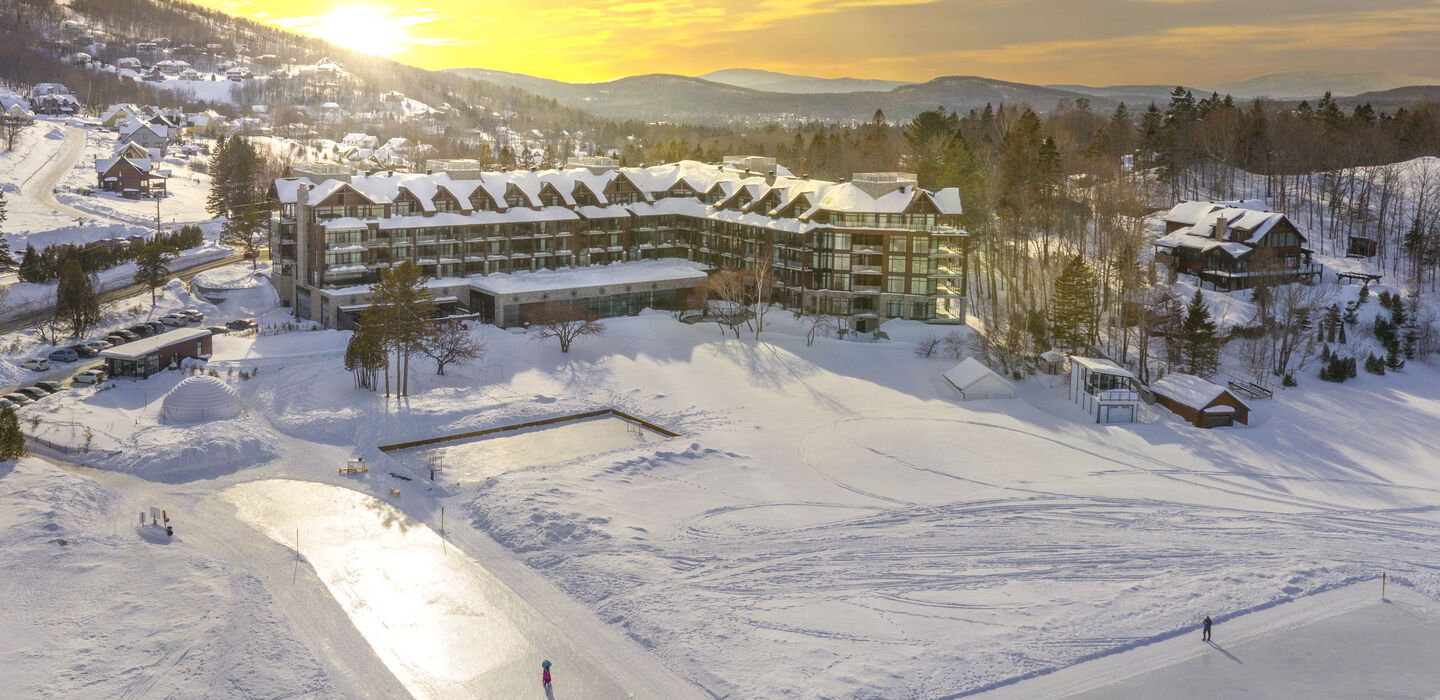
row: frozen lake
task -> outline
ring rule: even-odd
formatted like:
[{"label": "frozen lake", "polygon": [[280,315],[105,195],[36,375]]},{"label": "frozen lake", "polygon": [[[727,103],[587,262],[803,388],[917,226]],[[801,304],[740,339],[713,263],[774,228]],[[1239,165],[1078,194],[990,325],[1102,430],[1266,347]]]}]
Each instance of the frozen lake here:
[{"label": "frozen lake", "polygon": [[511,471],[549,464],[559,464],[583,457],[663,440],[664,436],[642,428],[637,431],[635,424],[614,416],[603,416],[466,440],[431,448],[415,448],[393,453],[392,456],[422,473],[429,464],[445,467],[449,478],[459,480],[483,480]]},{"label": "frozen lake", "polygon": [[479,564],[430,529],[385,502],[347,488],[306,481],[264,480],[239,484],[223,492],[221,497],[237,506],[238,517],[280,544],[293,547],[298,529],[301,553],[381,660],[415,698],[504,698],[547,697],[540,684],[540,663],[546,658],[555,663],[556,690],[548,697],[625,698],[630,696],[608,675],[602,672],[551,622]]}]

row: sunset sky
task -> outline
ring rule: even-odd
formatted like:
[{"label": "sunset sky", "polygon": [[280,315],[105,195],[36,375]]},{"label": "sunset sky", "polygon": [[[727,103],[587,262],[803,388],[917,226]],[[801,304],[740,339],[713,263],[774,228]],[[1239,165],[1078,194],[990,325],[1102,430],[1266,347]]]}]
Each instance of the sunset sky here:
[{"label": "sunset sky", "polygon": [[939,0],[931,3],[908,0],[531,0],[527,2],[478,2],[474,0],[421,0],[415,4],[318,0],[230,0],[221,3],[234,12],[426,68],[484,67],[571,81],[598,81],[653,71],[694,75],[721,68],[748,67],[830,77],[854,77],[920,81],[943,75],[974,75],[1034,83],[1181,83],[1201,85],[1289,70],[1387,71],[1440,77],[1440,3],[1435,0]]}]

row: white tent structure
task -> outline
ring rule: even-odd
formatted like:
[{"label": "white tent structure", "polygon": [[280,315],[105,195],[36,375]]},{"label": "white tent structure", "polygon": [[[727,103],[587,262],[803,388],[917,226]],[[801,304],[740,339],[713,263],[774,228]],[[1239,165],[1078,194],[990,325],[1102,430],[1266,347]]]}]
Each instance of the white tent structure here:
[{"label": "white tent structure", "polygon": [[943,374],[945,379],[961,392],[962,400],[1005,399],[1015,398],[1014,387],[1000,375],[971,356]]},{"label": "white tent structure", "polygon": [[183,380],[164,396],[162,403],[162,414],[168,423],[188,423],[231,418],[239,415],[243,410],[243,405],[235,390],[219,378],[203,375],[194,375]]}]

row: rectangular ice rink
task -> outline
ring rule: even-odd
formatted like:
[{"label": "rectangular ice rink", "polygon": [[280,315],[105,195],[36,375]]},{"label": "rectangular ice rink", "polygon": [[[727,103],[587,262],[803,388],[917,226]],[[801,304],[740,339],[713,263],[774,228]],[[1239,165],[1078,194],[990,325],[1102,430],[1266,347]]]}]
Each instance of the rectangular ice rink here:
[{"label": "rectangular ice rink", "polygon": [[588,456],[662,440],[663,436],[615,416],[605,416],[532,428],[516,432],[470,439],[432,448],[414,448],[393,453],[394,457],[422,473],[428,465],[445,467],[449,479],[479,481],[508,472],[536,466],[559,464]]},{"label": "rectangular ice rink", "polygon": [[[1201,641],[1198,629],[1190,638],[1204,651],[1195,657],[1071,697],[1087,700],[1142,699],[1172,697],[1195,698],[1435,698],[1440,691],[1440,620],[1428,606],[1401,599],[1373,604],[1335,616],[1232,643],[1225,641],[1226,624],[1215,625],[1212,646]],[[1231,627],[1237,629],[1245,623],[1242,616]]]}]

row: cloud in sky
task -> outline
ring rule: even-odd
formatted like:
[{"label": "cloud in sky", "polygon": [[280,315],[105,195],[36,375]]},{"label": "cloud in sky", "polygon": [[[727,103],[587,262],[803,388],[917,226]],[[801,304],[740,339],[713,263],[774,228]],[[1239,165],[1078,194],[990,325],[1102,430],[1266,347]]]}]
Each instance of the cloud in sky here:
[{"label": "cloud in sky", "polygon": [[427,68],[484,67],[574,81],[595,81],[651,72],[696,74],[727,67],[750,67],[835,77],[868,77],[919,81],[942,75],[976,75],[1027,82],[1207,84],[1285,70],[1389,71],[1440,76],[1440,4],[1433,0],[1177,0],[885,0],[549,0],[478,3],[471,0],[428,0],[423,9],[359,0],[230,0],[231,11]]}]

